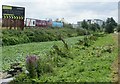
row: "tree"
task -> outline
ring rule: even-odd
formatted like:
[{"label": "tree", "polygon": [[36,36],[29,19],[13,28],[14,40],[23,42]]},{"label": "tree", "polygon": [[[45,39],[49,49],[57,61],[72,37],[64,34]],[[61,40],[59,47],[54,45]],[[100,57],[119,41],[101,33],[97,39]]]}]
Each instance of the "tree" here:
[{"label": "tree", "polygon": [[94,22],[94,26],[96,27],[96,30],[100,30],[100,28],[99,24],[95,23]]},{"label": "tree", "polygon": [[103,22],[102,27],[104,30],[105,26],[105,22]]},{"label": "tree", "polygon": [[112,18],[107,18],[105,25],[105,32],[109,33],[113,33],[114,32],[114,28],[118,25],[117,24],[113,18],[111,17]]},{"label": "tree", "polygon": [[104,31],[105,29],[105,21],[103,21],[103,23],[101,27],[101,30]]},{"label": "tree", "polygon": [[67,28],[74,28],[71,26],[73,25],[69,23],[69,24],[64,23],[64,27]]},{"label": "tree", "polygon": [[95,24],[90,24],[89,27],[90,30],[95,31],[96,29],[94,25]]},{"label": "tree", "polygon": [[93,31],[100,30],[100,28],[99,24],[95,23],[94,24],[90,24],[89,27],[89,29]]},{"label": "tree", "polygon": [[120,32],[120,23],[117,27],[117,31]]},{"label": "tree", "polygon": [[84,19],[81,24],[82,28],[87,29],[88,29],[88,24]]}]

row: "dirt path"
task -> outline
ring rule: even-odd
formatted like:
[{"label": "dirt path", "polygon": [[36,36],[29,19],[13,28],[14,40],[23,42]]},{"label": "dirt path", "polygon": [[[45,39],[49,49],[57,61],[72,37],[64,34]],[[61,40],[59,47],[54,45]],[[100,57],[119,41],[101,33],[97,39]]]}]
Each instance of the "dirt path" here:
[{"label": "dirt path", "polygon": [[[118,60],[118,58],[116,58],[116,60],[113,62],[113,64],[112,64],[112,80],[113,82],[117,82],[118,81],[118,77],[120,75],[119,73],[120,73],[120,70],[119,73],[118,73],[118,61],[120,61],[120,60]],[[118,47],[118,34],[113,34],[113,39],[116,42],[116,45],[115,46],[117,48]],[[118,74],[119,74],[119,75]],[[119,83],[120,84],[120,83]]]}]

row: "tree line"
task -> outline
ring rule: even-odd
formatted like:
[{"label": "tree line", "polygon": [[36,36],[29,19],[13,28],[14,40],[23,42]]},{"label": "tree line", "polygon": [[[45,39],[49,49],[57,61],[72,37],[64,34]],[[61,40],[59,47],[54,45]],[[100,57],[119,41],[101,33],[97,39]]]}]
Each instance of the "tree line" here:
[{"label": "tree line", "polygon": [[95,32],[96,31],[103,31],[107,33],[113,33],[116,29],[116,31],[120,32],[120,24],[116,24],[118,23],[113,19],[113,17],[109,18],[107,18],[105,22],[104,20],[101,26],[99,24],[95,23],[89,23],[85,20],[82,21],[81,26],[82,28],[87,30],[91,30]]}]

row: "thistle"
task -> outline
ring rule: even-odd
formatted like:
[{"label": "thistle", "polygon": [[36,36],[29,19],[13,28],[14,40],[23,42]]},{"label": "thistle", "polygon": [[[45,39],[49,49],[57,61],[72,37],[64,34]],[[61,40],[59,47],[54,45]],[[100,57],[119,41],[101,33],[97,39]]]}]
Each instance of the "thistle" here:
[{"label": "thistle", "polygon": [[38,57],[34,55],[32,56],[27,56],[26,59],[26,63],[27,71],[29,72],[29,76],[32,78],[33,78],[37,77],[37,73],[36,69],[38,65],[37,66]]}]

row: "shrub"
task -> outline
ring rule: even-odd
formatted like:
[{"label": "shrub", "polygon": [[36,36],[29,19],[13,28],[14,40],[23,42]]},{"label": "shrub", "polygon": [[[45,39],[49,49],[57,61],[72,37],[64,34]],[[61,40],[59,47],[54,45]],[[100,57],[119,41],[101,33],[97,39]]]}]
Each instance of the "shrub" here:
[{"label": "shrub", "polygon": [[106,36],[105,35],[105,33],[94,33],[93,36],[100,37]]},{"label": "shrub", "polygon": [[83,29],[78,28],[76,29],[78,37],[80,35],[86,35],[86,33],[87,31]]},{"label": "shrub", "polygon": [[30,78],[24,73],[20,74],[19,75],[15,77],[16,78],[8,83],[10,84],[32,84],[32,82]]},{"label": "shrub", "polygon": [[117,27],[117,32],[120,32],[120,23]]},{"label": "shrub", "polygon": [[48,64],[48,60],[46,61],[47,60],[43,60],[39,58],[37,57],[39,56],[33,56],[35,55],[31,56],[28,56],[26,59],[26,63],[27,71],[30,73],[28,74],[30,78],[35,78],[39,77],[45,73],[48,73],[49,71],[49,73],[53,71],[53,70],[49,63]]},{"label": "shrub", "polygon": [[84,36],[84,38],[77,41],[79,42],[75,44],[82,45],[88,47],[92,45],[94,42],[95,41],[97,40],[97,36],[92,35],[88,36]]},{"label": "shrub", "polygon": [[[5,45],[13,45],[25,43],[34,42],[40,42],[51,41],[62,40],[59,38],[59,34],[60,35],[64,38],[76,36],[78,35],[82,35],[86,34],[86,31],[82,29],[74,30],[76,29],[68,28],[52,28],[54,29],[48,28],[46,28],[42,29],[44,28],[37,29],[39,28],[35,29],[31,28],[33,29],[26,29],[22,31],[20,30],[4,30],[2,31],[3,35],[2,37],[3,39],[2,43],[3,47]],[[77,32],[77,35],[76,34]]]},{"label": "shrub", "polygon": [[39,77],[45,73],[49,73],[53,72],[52,66],[46,61],[44,60],[38,60],[37,64],[38,62],[38,66],[36,70],[37,70],[37,73],[38,77]]},{"label": "shrub", "polygon": [[92,35],[89,37],[90,40],[95,41],[97,40],[97,37]]},{"label": "shrub", "polygon": [[83,43],[84,46],[89,47],[90,45],[90,40],[87,35],[86,37],[85,35],[84,40],[84,45]]},{"label": "shrub", "polygon": [[19,43],[19,39],[18,38],[14,36],[10,37],[8,36],[4,36],[2,39],[3,42],[2,45],[14,45]]}]

